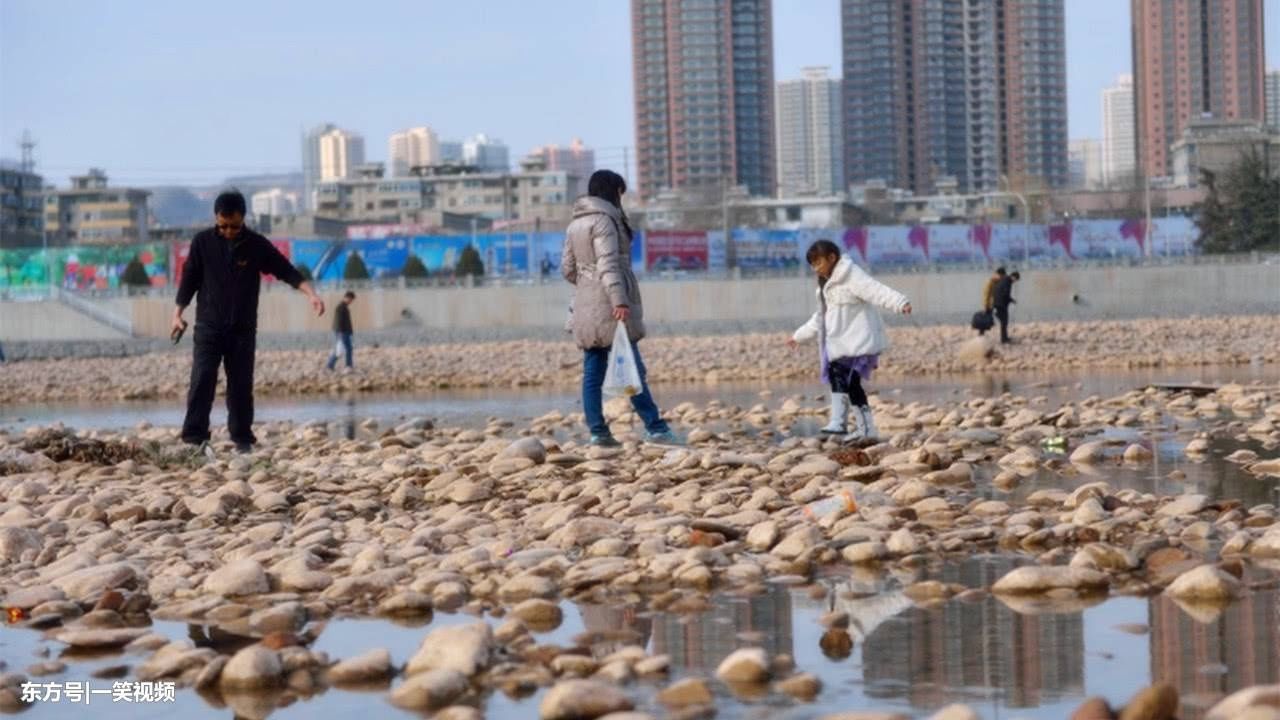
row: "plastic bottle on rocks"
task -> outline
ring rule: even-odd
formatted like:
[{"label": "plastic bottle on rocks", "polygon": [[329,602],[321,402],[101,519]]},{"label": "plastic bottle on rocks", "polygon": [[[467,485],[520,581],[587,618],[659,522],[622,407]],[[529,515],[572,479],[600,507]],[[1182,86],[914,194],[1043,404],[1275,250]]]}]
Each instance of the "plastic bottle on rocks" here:
[{"label": "plastic bottle on rocks", "polygon": [[857,500],[853,489],[846,487],[825,499],[807,504],[803,511],[806,518],[816,523],[836,513],[847,515],[857,512],[858,508]]}]

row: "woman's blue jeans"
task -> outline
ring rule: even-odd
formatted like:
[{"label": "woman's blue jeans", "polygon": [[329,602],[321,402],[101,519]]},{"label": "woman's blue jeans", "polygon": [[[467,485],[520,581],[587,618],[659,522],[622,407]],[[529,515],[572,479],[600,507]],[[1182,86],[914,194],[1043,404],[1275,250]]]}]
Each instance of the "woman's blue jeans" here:
[{"label": "woman's blue jeans", "polygon": [[[586,422],[592,436],[609,436],[610,431],[604,416],[602,394],[601,390],[608,366],[609,347],[584,349],[584,368],[582,386],[582,401]],[[646,430],[650,433],[669,432],[669,426],[661,417],[660,411],[653,400],[647,382],[647,372],[638,348],[638,343],[633,343],[633,350],[637,367],[642,381],[642,392],[630,397],[633,408],[644,422]]]}]

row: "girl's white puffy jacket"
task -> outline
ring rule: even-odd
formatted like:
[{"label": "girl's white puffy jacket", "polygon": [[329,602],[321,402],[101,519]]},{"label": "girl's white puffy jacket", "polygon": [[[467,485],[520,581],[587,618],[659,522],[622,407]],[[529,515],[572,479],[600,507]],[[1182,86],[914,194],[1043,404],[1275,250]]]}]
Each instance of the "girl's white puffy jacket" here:
[{"label": "girl's white puffy jacket", "polygon": [[793,339],[799,343],[818,338],[820,329],[821,299],[825,295],[826,305],[825,323],[829,359],[833,359],[882,353],[888,346],[887,334],[877,307],[896,313],[902,312],[909,301],[903,294],[877,281],[846,256],[841,258],[835,266],[829,280],[819,290],[819,310],[793,334]]}]

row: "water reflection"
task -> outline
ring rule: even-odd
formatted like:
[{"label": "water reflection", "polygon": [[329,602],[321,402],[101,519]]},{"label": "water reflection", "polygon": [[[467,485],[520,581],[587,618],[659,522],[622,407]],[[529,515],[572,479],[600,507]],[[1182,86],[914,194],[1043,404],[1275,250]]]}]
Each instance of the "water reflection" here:
[{"label": "water reflection", "polygon": [[348,398],[345,403],[346,407],[346,413],[342,425],[342,435],[345,440],[354,440],[356,436],[356,428],[357,424],[356,415],[356,402],[354,398]]},{"label": "water reflection", "polygon": [[1202,615],[1206,622],[1191,615],[1175,602],[1165,597],[1152,598],[1149,605],[1151,631],[1150,650],[1152,677],[1179,689],[1184,701],[1180,718],[1195,720],[1204,716],[1206,708],[1194,701],[1199,698],[1217,697],[1250,686],[1280,682],[1280,632],[1277,613],[1277,595],[1274,590],[1249,596],[1216,613]]},{"label": "water reflection", "polygon": [[[1065,697],[1082,695],[1084,684],[1084,638],[1082,613],[1019,614],[993,598],[971,603],[954,601],[933,608],[910,607],[898,615],[880,622],[867,637],[862,649],[862,668],[869,698],[904,699],[913,709],[934,709],[960,698],[996,697],[1009,708],[1034,708]],[[1007,558],[981,558],[948,565],[937,575],[939,580],[974,587],[986,586],[1015,566],[1015,561]]]},{"label": "water reflection", "polygon": [[696,675],[710,676],[724,658],[740,647],[762,647],[771,658],[780,654],[794,655],[792,593],[783,588],[777,587],[765,593],[748,597],[724,596],[717,597],[708,611],[692,616],[661,614],[654,619],[653,653],[670,655],[672,664]]},{"label": "water reflection", "polygon": [[[1113,598],[1083,611],[1022,613],[992,597],[919,607],[902,596],[902,579],[867,574],[829,578],[830,593],[816,600],[807,589],[776,586],[756,596],[716,595],[706,612],[689,614],[650,613],[629,605],[566,605],[563,625],[539,635],[539,641],[568,647],[586,645],[599,657],[631,644],[672,656],[672,680],[687,676],[712,677],[720,661],[739,646],[763,646],[770,655],[792,654],[799,669],[820,676],[825,688],[806,718],[837,710],[876,709],[923,717],[952,702],[970,703],[982,716],[1061,720],[1087,696],[1101,695],[1117,707],[1150,682],[1163,681],[1178,687],[1184,703],[1179,717],[1197,720],[1216,699],[1243,687],[1280,681],[1280,630],[1276,590],[1257,591],[1217,613],[1190,613],[1167,598]],[[388,706],[385,690],[364,693],[332,688],[315,697],[293,698],[289,696],[206,697],[181,689],[178,702],[185,718],[266,717],[278,718],[415,717]],[[430,628],[475,621],[471,616],[440,613],[425,627],[405,627],[381,620],[333,619],[312,646],[337,658],[349,658],[375,647],[387,647],[396,665],[404,665]],[[1025,559],[975,556],[924,572],[925,577],[972,586],[987,585]],[[734,695],[717,686],[717,718],[759,718],[764,706],[778,712],[791,703],[784,698]],[[486,717],[504,720],[533,717],[546,687],[524,698],[491,692],[479,701]],[[210,628],[158,621],[153,631],[231,653],[242,639]],[[14,631],[0,636],[0,653],[18,672],[39,646],[50,644],[35,631]],[[84,680],[96,669],[140,662],[140,657],[112,653],[88,659],[69,658],[70,669],[48,681]],[[850,613],[850,628],[842,644],[829,641],[818,619],[832,608]],[[70,718],[78,713],[73,705],[42,704],[23,714],[31,718]],[[143,708],[95,705],[95,718],[135,718]],[[656,685],[641,681],[626,688],[643,706],[651,706]],[[1149,625],[1149,632],[1121,630],[1120,626]]]}]

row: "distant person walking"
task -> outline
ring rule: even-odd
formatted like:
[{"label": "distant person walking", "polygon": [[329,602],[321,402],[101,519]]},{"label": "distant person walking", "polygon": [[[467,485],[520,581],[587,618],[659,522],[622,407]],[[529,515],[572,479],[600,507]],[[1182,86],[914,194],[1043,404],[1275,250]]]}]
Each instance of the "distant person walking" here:
[{"label": "distant person walking", "polygon": [[975,318],[974,327],[979,330],[979,335],[984,335],[993,325],[991,317],[994,310],[995,300],[995,290],[1000,280],[1004,278],[1007,273],[1005,267],[999,266],[987,280],[983,288],[982,312],[987,318]]},{"label": "distant person walking", "polygon": [[327,363],[328,370],[333,371],[338,360],[338,354],[340,349],[345,353],[345,366],[348,370],[353,368],[353,327],[349,307],[356,297],[354,292],[348,290],[343,296],[342,300],[335,308],[333,323],[333,330],[335,338],[335,344]]},{"label": "distant person walking", "polygon": [[181,315],[198,294],[192,370],[181,437],[186,444],[203,445],[210,439],[209,418],[215,392],[219,365],[225,365],[228,430],[238,452],[249,453],[256,439],[252,432],[253,413],[253,383],[258,305],[262,273],[270,274],[304,293],[318,316],[323,315],[325,305],[312,286],[266,238],[245,226],[246,201],[239,191],[227,191],[217,196],[214,206],[216,225],[195,235],[180,279],[172,321],[175,336],[187,326]]},{"label": "distant person walking", "polygon": [[1003,277],[996,283],[993,296],[993,303],[995,314],[1000,326],[1001,343],[1007,344],[1011,342],[1008,332],[1008,326],[1010,321],[1009,306],[1017,301],[1012,297],[1013,285],[1020,280],[1020,272],[1014,272]]},{"label": "distant person walking", "polygon": [[609,352],[618,322],[624,323],[634,348],[636,365],[642,381],[642,391],[630,398],[633,407],[644,422],[647,441],[656,444],[682,444],[663,418],[651,395],[638,345],[645,335],[642,303],[638,282],[630,267],[633,233],[621,206],[621,198],[626,190],[625,180],[615,172],[600,169],[590,176],[587,195],[577,199],[573,208],[573,219],[567,229],[562,253],[561,274],[574,288],[568,327],[584,354],[582,403],[592,446],[615,447],[621,445],[612,435],[603,413],[602,388],[607,369]]}]

